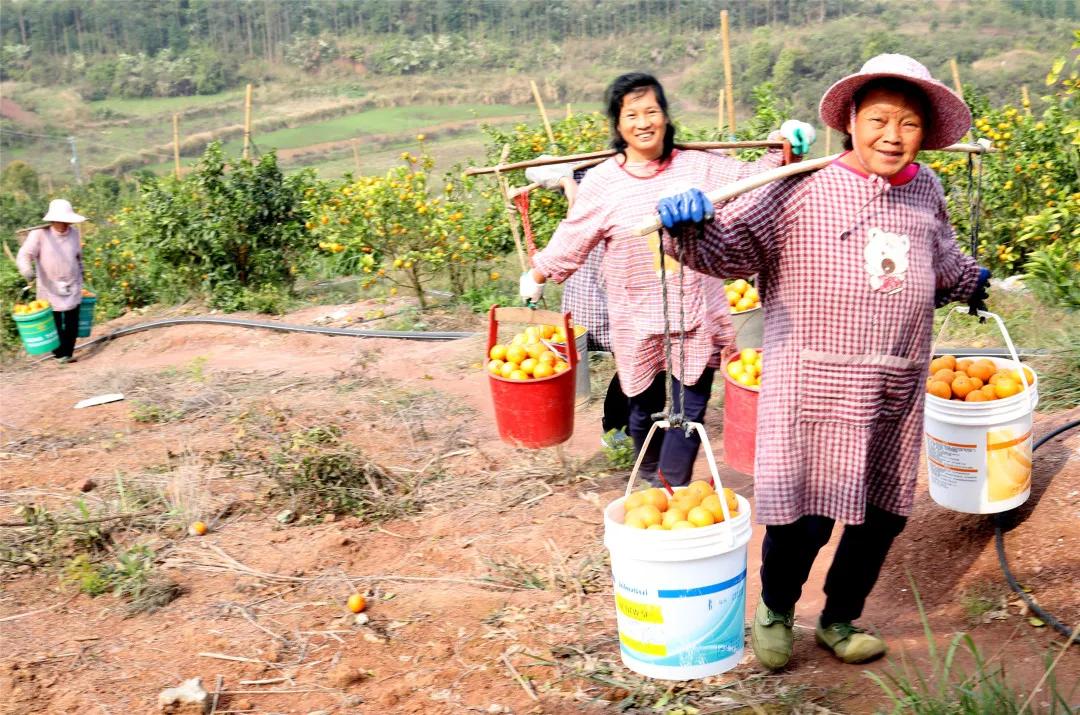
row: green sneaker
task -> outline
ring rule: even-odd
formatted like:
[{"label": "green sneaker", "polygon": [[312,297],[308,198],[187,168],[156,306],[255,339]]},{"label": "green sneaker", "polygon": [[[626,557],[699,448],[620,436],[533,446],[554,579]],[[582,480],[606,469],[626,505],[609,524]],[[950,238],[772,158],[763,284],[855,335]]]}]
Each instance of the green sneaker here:
[{"label": "green sneaker", "polygon": [[768,608],[763,601],[759,601],[751,627],[751,642],[754,653],[760,664],[771,670],[776,670],[785,666],[791,658],[793,647],[793,633],[794,609],[786,613],[777,613]]},{"label": "green sneaker", "polygon": [[829,649],[842,661],[849,664],[863,663],[879,657],[886,653],[887,647],[883,639],[871,634],[849,622],[835,623],[824,627],[819,621],[815,631],[816,641],[822,646]]}]

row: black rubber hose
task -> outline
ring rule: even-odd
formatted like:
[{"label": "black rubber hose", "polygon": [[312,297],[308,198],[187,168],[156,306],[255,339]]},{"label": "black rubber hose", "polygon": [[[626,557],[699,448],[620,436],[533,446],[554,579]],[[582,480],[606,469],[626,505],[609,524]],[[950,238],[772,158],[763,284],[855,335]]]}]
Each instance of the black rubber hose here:
[{"label": "black rubber hose", "polygon": [[153,321],[115,330],[107,335],[77,345],[75,350],[79,350],[120,337],[155,328],[194,324],[205,324],[267,329],[279,331],[366,338],[385,338],[430,341],[446,341],[472,337],[476,333],[466,332],[443,332],[367,330],[288,324],[279,322],[229,318],[198,317],[172,318]]},{"label": "black rubber hose", "polygon": [[[1027,605],[1030,611],[1043,621],[1048,624],[1071,641],[1074,646],[1080,644],[1080,640],[1074,638],[1073,630],[1062,623],[1055,617],[1038,606],[1034,601],[1021,587],[1010,570],[1004,548],[1003,521],[1005,512],[993,515],[995,530],[995,542],[1000,566],[1010,587]],[[1080,420],[1075,420],[1052,431],[1037,441],[1033,447],[1033,452],[1049,440],[1080,425]]]}]

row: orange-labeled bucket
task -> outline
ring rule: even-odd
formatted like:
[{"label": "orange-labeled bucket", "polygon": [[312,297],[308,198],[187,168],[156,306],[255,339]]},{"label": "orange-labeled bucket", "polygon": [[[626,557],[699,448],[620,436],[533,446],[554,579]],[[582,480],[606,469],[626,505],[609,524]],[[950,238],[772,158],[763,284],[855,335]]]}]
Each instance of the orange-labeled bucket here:
[{"label": "orange-labeled bucket", "polygon": [[[553,446],[567,441],[573,433],[574,419],[575,384],[578,362],[577,350],[568,350],[569,369],[544,378],[523,380],[512,380],[487,372],[500,439],[516,446],[534,449]],[[538,325],[548,324],[563,325],[566,335],[572,335],[571,315],[525,308],[501,308],[492,305],[489,315],[489,333],[486,356],[498,342],[498,328],[500,321]]]}]

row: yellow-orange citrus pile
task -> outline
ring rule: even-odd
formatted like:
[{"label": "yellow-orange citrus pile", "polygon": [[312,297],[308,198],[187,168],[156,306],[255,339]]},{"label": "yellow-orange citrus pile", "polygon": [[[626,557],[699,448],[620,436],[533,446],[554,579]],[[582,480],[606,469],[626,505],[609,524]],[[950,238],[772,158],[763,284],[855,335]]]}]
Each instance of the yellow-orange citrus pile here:
[{"label": "yellow-orange citrus pile", "polygon": [[18,315],[32,314],[49,307],[50,305],[48,301],[39,299],[38,300],[34,300],[27,304],[17,303],[14,305],[13,314]]},{"label": "yellow-orange citrus pile", "polygon": [[633,528],[655,530],[675,530],[703,527],[724,521],[721,498],[725,499],[731,516],[738,515],[738,502],[734,490],[723,488],[723,497],[715,491],[709,482],[695,481],[684,489],[677,489],[670,498],[665,490],[658,488],[651,488],[632,493],[624,502],[625,514],[623,524]]},{"label": "yellow-orange citrus pile", "polygon": [[[926,389],[928,393],[942,399],[975,402],[988,401],[1007,398],[1023,392],[1024,386],[1019,369],[1000,369],[994,361],[987,358],[970,359],[966,358],[957,359],[954,355],[945,355],[931,361]],[[1035,375],[1029,368],[1023,367],[1028,386],[1034,382]]]},{"label": "yellow-orange citrus pile", "polygon": [[[566,345],[565,328],[549,325],[528,326],[523,332],[516,334],[509,344],[495,344],[489,351],[486,369],[493,375],[507,379],[521,381],[546,378],[567,371],[570,366],[560,355],[550,350],[544,342],[559,345]],[[586,330],[583,326],[575,326],[575,332],[578,337]]]},{"label": "yellow-orange citrus pile", "polygon": [[727,373],[739,384],[755,390],[760,388],[762,368],[762,352],[751,348],[744,348],[737,357],[732,359],[727,366]]},{"label": "yellow-orange citrus pile", "polygon": [[725,285],[725,291],[732,313],[739,313],[756,308],[760,307],[760,297],[756,288],[743,279],[737,279]]}]

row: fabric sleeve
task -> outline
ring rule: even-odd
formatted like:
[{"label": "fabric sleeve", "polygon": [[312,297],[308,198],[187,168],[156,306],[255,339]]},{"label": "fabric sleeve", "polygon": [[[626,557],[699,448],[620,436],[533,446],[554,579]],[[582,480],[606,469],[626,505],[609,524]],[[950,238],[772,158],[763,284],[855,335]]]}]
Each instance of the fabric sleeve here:
[{"label": "fabric sleeve", "polygon": [[934,253],[936,303],[938,307],[957,301],[965,301],[969,299],[977,287],[980,271],[975,258],[964,253],[961,248],[947,214],[944,195],[942,191],[937,213],[938,229],[935,234]]},{"label": "fabric sleeve", "polygon": [[34,265],[38,259],[40,251],[40,234],[39,230],[33,230],[29,234],[17,253],[16,262],[20,274],[25,278],[33,275],[35,271]]},{"label": "fabric sleeve", "polygon": [[714,221],[706,226],[700,239],[687,242],[684,257],[687,266],[699,272],[721,278],[747,277],[760,272],[770,263],[775,261],[794,216],[797,212],[798,189],[802,184],[801,177],[791,177],[767,185],[716,208]]},{"label": "fabric sleeve", "polygon": [[76,260],[78,267],[78,276],[81,281],[85,281],[85,271],[83,255],[83,243],[81,235],[81,231],[78,231],[76,236],[78,248],[76,256]]},{"label": "fabric sleeve", "polygon": [[561,283],[584,264],[591,252],[607,235],[608,208],[602,198],[602,183],[593,172],[586,175],[579,189],[578,195],[566,218],[560,223],[547,246],[532,257],[533,267],[554,282]]}]

